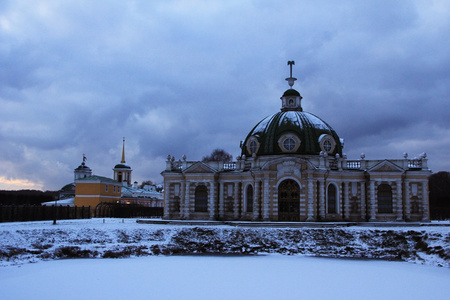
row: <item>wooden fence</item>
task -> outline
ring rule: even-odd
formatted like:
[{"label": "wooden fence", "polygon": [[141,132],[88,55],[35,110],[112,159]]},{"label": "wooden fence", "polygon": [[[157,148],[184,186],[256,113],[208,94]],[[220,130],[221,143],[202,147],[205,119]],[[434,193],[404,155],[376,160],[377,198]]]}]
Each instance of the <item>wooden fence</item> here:
[{"label": "wooden fence", "polygon": [[27,205],[0,205],[0,222],[32,221],[51,220],[55,220],[55,213],[57,220],[68,219],[87,219],[92,217],[113,218],[157,218],[163,216],[163,207],[146,207],[138,205],[107,203],[100,203],[96,208],[88,207],[55,206]]},{"label": "wooden fence", "polygon": [[30,221],[53,220],[55,219],[55,213],[57,220],[64,219],[85,219],[91,217],[91,207],[53,206],[29,205],[0,205],[0,222]]},{"label": "wooden fence", "polygon": [[101,203],[96,207],[93,215],[96,217],[101,217],[124,218],[157,218],[163,216],[163,207],[146,207],[139,205],[129,204],[107,203]]}]

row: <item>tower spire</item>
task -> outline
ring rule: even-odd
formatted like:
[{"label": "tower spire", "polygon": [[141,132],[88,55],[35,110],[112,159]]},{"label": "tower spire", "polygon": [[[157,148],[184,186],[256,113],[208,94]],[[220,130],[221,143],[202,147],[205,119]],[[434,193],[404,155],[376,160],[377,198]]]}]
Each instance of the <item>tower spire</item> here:
[{"label": "tower spire", "polygon": [[288,65],[290,66],[290,77],[285,79],[287,81],[288,81],[289,86],[292,88],[292,87],[294,84],[294,83],[297,79],[293,77],[292,76],[292,66],[295,65],[295,61],[288,61],[287,64]]},{"label": "tower spire", "polygon": [[123,137],[123,145],[122,154],[122,158],[121,163],[126,163],[125,158],[125,137]]}]

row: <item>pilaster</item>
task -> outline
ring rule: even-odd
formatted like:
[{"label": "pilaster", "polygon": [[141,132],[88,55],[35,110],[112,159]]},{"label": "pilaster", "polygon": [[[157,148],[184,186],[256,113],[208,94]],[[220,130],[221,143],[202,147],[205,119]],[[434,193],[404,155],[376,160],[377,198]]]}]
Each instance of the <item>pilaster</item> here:
[{"label": "pilaster", "polygon": [[405,181],[405,188],[404,186],[405,194],[405,218],[407,221],[411,220],[411,208],[410,183],[409,181]]},{"label": "pilaster", "polygon": [[361,206],[360,204],[361,210],[361,218],[362,220],[366,220],[367,217],[366,212],[366,193],[365,182],[361,182],[360,185],[360,190],[361,188],[360,194],[361,192]]},{"label": "pilaster", "polygon": [[222,220],[224,217],[224,184],[223,182],[219,182],[219,218]]},{"label": "pilaster", "polygon": [[375,182],[376,181],[372,180],[370,182],[370,200],[369,198],[370,206],[370,217],[369,221],[376,221],[376,205],[375,186]]},{"label": "pilaster", "polygon": [[311,222],[315,221],[314,210],[314,206],[313,189],[314,183],[312,178],[308,178],[308,214],[306,222],[307,221]]},{"label": "pilaster", "polygon": [[319,182],[319,215],[322,220],[325,219],[325,183],[324,179],[320,179]]},{"label": "pilaster", "polygon": [[260,207],[259,207],[260,189],[260,185],[258,180],[255,180],[254,183],[254,190],[253,209],[253,220],[258,220],[259,218],[259,213]]},{"label": "pilaster", "polygon": [[215,185],[214,181],[212,181],[208,184],[210,184],[210,188],[209,211],[209,219],[211,220],[215,220],[216,203],[215,198]]},{"label": "pilaster", "polygon": [[403,219],[403,203],[402,186],[402,182],[401,180],[397,180],[396,183],[397,187],[396,192],[397,192],[396,199],[396,213],[397,217],[396,220],[398,221],[402,221]]},{"label": "pilaster", "polygon": [[422,221],[429,221],[429,207],[428,188],[428,181],[423,181],[422,184],[422,198],[423,214]]},{"label": "pilaster", "polygon": [[185,186],[184,199],[184,217],[185,219],[189,219],[190,217],[190,182],[186,182]]},{"label": "pilaster", "polygon": [[170,216],[170,200],[169,202],[170,196],[170,188],[169,190],[170,185],[168,181],[164,181],[164,190],[168,192],[164,193],[164,207],[165,205],[164,214],[164,218],[168,219]]},{"label": "pilaster", "polygon": [[234,185],[234,219],[238,219],[240,214],[239,199],[239,182],[235,182]]},{"label": "pilaster", "polygon": [[269,196],[269,178],[265,178],[264,180],[263,195],[263,220],[268,221],[269,221],[269,212],[270,206],[269,208],[270,203]]},{"label": "pilaster", "polygon": [[349,184],[346,180],[344,183],[344,189],[343,193],[344,201],[344,219],[347,220],[350,218],[350,211],[349,194]]}]

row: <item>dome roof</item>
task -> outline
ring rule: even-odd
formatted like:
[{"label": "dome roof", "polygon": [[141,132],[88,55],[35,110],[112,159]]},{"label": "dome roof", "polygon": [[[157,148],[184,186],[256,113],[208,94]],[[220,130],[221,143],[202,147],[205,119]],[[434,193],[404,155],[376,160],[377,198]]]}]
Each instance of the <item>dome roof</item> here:
[{"label": "dome roof", "polygon": [[338,154],[342,156],[342,151],[343,145],[340,139],[334,130],[324,121],[315,115],[307,112],[303,112],[301,101],[303,98],[298,91],[292,88],[297,79],[292,76],[292,66],[296,63],[293,61],[287,61],[290,68],[290,77],[286,79],[291,89],[286,90],[280,99],[282,103],[281,111],[265,118],[256,125],[250,132],[241,146],[242,150],[242,155],[251,156],[288,154],[317,155],[323,154],[332,155]]},{"label": "dome roof", "polygon": [[131,169],[131,167],[129,165],[122,163],[115,165],[114,169]]},{"label": "dome roof", "polygon": [[324,121],[318,117],[310,113],[296,110],[278,112],[261,120],[250,132],[247,136],[242,147],[242,155],[251,156],[254,152],[257,156],[262,155],[289,154],[318,155],[323,151],[330,155],[342,154],[342,144],[336,132]]},{"label": "dome roof", "polygon": [[286,90],[283,95],[283,97],[290,96],[300,96],[300,93],[296,90],[291,88],[291,89]]}]

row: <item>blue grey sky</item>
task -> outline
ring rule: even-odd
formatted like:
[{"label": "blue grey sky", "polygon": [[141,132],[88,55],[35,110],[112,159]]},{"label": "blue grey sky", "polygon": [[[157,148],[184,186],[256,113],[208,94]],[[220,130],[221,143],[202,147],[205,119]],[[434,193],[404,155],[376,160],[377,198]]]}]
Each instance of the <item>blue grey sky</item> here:
[{"label": "blue grey sky", "polygon": [[133,169],[133,181],[151,180],[161,182],[167,154],[180,158],[185,154],[188,160],[199,160],[216,148],[223,148],[235,157],[240,154],[239,144],[258,121],[280,110],[280,97],[288,87],[284,79],[289,76],[288,60],[295,60],[293,75],[298,78],[294,87],[303,95],[303,109],[317,115],[330,124],[345,141],[344,151],[350,159],[358,159],[363,152],[367,159],[402,158],[405,151],[412,158],[426,151],[432,171],[450,170],[450,1],[381,1],[377,0],[307,1],[246,0],[226,1],[159,1],[7,0],[0,3],[0,189],[36,188],[46,190],[58,189],[73,180],[73,170],[81,163],[83,152],[95,174],[112,177],[112,167],[121,160],[122,138],[126,137],[126,161]]}]

